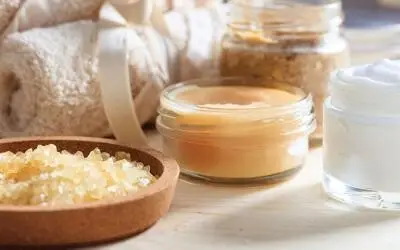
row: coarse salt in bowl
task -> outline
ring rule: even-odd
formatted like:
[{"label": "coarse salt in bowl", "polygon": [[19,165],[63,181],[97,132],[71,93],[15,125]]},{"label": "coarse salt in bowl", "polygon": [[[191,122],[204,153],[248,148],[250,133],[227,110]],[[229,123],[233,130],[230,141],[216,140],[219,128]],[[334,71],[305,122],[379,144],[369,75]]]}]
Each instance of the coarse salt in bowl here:
[{"label": "coarse salt in bowl", "polygon": [[[106,152],[110,155],[114,155],[118,152],[124,152],[131,155],[131,160],[150,166],[150,173],[158,178],[153,183],[134,192],[119,196],[107,197],[93,201],[74,204],[63,204],[57,203],[50,205],[20,205],[0,204],[0,246],[71,246],[93,244],[105,242],[122,238],[139,233],[156,223],[158,219],[167,213],[172,200],[179,174],[178,164],[171,158],[167,157],[155,150],[147,148],[133,148],[120,144],[114,140],[79,137],[30,137],[26,138],[6,139],[0,140],[0,152],[24,152],[31,148],[35,148],[39,145],[55,144],[59,151],[65,150],[71,153],[81,151],[85,156],[97,148],[102,152]],[[91,176],[86,180],[80,183],[91,183],[90,179],[95,177]]]}]

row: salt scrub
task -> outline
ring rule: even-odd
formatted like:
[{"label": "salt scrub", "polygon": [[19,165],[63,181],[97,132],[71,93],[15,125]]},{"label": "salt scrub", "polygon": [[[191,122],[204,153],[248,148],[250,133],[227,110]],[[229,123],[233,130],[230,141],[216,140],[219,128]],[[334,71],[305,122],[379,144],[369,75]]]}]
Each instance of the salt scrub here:
[{"label": "salt scrub", "polygon": [[[335,197],[348,202],[370,207],[382,207],[399,208],[400,196],[394,198],[392,194],[400,194],[400,155],[399,151],[400,145],[400,61],[383,60],[373,64],[340,70],[334,74],[330,86],[331,97],[326,100],[324,109],[325,115],[324,126],[324,171],[325,177],[324,184],[326,191]],[[386,194],[391,193],[390,199]]]},{"label": "salt scrub", "polygon": [[154,182],[155,178],[150,172],[149,166],[145,166],[141,163],[130,161],[130,155],[122,152],[117,153],[114,158],[96,148],[85,158],[81,151],[73,154],[66,151],[58,152],[55,145],[39,146],[35,149],[30,149],[23,153],[19,152],[15,154],[10,152],[0,153],[0,204],[25,205],[40,205],[44,206],[82,203],[100,200],[106,198],[125,196],[148,186]]}]

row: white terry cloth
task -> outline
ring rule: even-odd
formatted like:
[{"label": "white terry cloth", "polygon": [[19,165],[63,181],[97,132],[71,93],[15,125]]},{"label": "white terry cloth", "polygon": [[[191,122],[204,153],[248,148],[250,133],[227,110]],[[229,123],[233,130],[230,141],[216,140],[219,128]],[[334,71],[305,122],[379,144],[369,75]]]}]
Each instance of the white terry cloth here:
[{"label": "white terry cloth", "polygon": [[[8,34],[19,31],[24,31],[32,28],[41,27],[47,27],[55,25],[74,21],[90,19],[97,19],[99,10],[104,1],[105,0],[18,0],[23,2],[17,12],[15,17],[10,24],[5,32]],[[1,1],[11,2],[17,0],[0,0]]]},{"label": "white terry cloth", "polygon": [[[104,111],[98,79],[98,67],[96,50],[97,42],[97,24],[90,21],[80,21],[53,27],[32,29],[21,33],[15,33],[6,37],[0,51],[0,137],[7,137],[39,135],[65,135],[96,136],[101,137],[111,135],[108,121]],[[157,103],[148,102],[146,98],[139,98],[143,86],[154,83],[154,77],[158,78],[163,86],[157,86],[153,89],[160,89],[166,85],[186,79],[201,77],[215,69],[218,42],[217,38],[221,33],[222,22],[206,9],[200,9],[187,12],[167,13],[166,20],[171,36],[167,37],[163,36],[150,26],[142,26],[132,27],[146,47],[141,47],[134,44],[129,45],[130,49],[129,57],[132,91],[138,120],[142,125],[156,116]],[[159,92],[153,94],[158,98]]]},{"label": "white terry cloth", "polygon": [[4,33],[3,32],[7,27],[11,21],[13,17],[17,11],[22,1],[23,0],[0,0],[0,34]]},{"label": "white terry cloth", "polygon": [[88,21],[79,21],[79,22],[43,29],[34,29],[21,33],[15,33],[5,38],[0,54],[0,136],[5,137],[37,135],[79,135],[88,136],[92,135],[103,136],[108,133],[108,124],[102,106],[98,82],[95,78],[96,72],[96,60],[88,46],[95,41],[95,23]]},{"label": "white terry cloth", "polygon": [[[53,27],[32,29],[24,32],[11,34],[5,39],[0,50],[0,137],[11,137],[41,135],[75,135],[104,137],[112,134],[103,108],[97,75],[96,37],[97,33],[97,24],[90,21],[80,21]],[[168,76],[173,74],[167,65],[175,65],[177,60],[177,52],[173,45],[152,29],[148,28],[142,28],[137,31],[144,40],[152,39],[159,41],[163,44],[162,51],[158,58],[166,58],[157,62]],[[141,65],[131,65],[133,97],[137,96],[148,79],[146,73],[155,66],[149,63],[143,55],[145,48],[138,50],[132,44],[131,58],[144,63]],[[142,124],[150,120],[156,114],[157,104],[150,107],[145,107],[138,110],[139,119]],[[156,54],[148,53],[155,58]],[[158,52],[154,48],[153,53]]]}]

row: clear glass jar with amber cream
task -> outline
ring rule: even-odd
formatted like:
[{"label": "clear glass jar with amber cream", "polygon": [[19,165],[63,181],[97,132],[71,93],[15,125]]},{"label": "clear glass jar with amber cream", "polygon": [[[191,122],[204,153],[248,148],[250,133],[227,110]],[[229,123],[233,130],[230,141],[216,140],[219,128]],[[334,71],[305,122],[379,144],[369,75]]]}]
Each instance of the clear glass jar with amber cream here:
[{"label": "clear glass jar with amber cream", "polygon": [[347,66],[349,62],[349,55],[346,41],[341,35],[342,14],[341,1],[337,0],[231,0],[227,29],[221,44],[220,70],[222,76],[242,76],[261,77],[271,82],[280,82],[302,88],[311,93],[313,97],[317,124],[317,128],[311,137],[315,139],[322,139],[323,102],[327,95],[327,88],[331,72],[341,67]]},{"label": "clear glass jar with amber cream", "polygon": [[292,175],[302,166],[309,149],[308,143],[309,135],[315,128],[312,100],[311,96],[300,89],[288,85],[264,83],[259,79],[233,77],[229,78],[197,79],[167,87],[162,93],[159,114],[157,121],[157,129],[162,135],[164,152],[172,156],[178,161],[183,174],[193,177],[214,182],[229,183],[247,183],[261,181],[276,181],[283,180]]}]

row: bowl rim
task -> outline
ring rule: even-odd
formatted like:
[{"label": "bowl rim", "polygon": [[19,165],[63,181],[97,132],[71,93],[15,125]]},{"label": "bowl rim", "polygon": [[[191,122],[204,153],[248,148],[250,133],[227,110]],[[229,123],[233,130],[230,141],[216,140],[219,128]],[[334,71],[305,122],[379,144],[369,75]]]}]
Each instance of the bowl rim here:
[{"label": "bowl rim", "polygon": [[0,213],[8,212],[13,213],[24,213],[29,212],[33,213],[54,212],[73,211],[87,209],[93,209],[101,207],[106,207],[110,206],[121,205],[138,201],[161,192],[173,185],[178,181],[179,173],[179,167],[176,161],[172,158],[165,155],[159,151],[149,147],[134,147],[124,144],[112,139],[78,136],[37,136],[33,137],[24,137],[0,139],[0,144],[7,143],[30,141],[37,141],[38,143],[48,141],[67,141],[74,142],[81,141],[92,143],[102,143],[125,147],[148,154],[160,162],[163,168],[163,173],[153,184],[134,193],[126,196],[107,198],[92,202],[67,205],[41,206],[37,205],[16,205],[0,204]]}]

